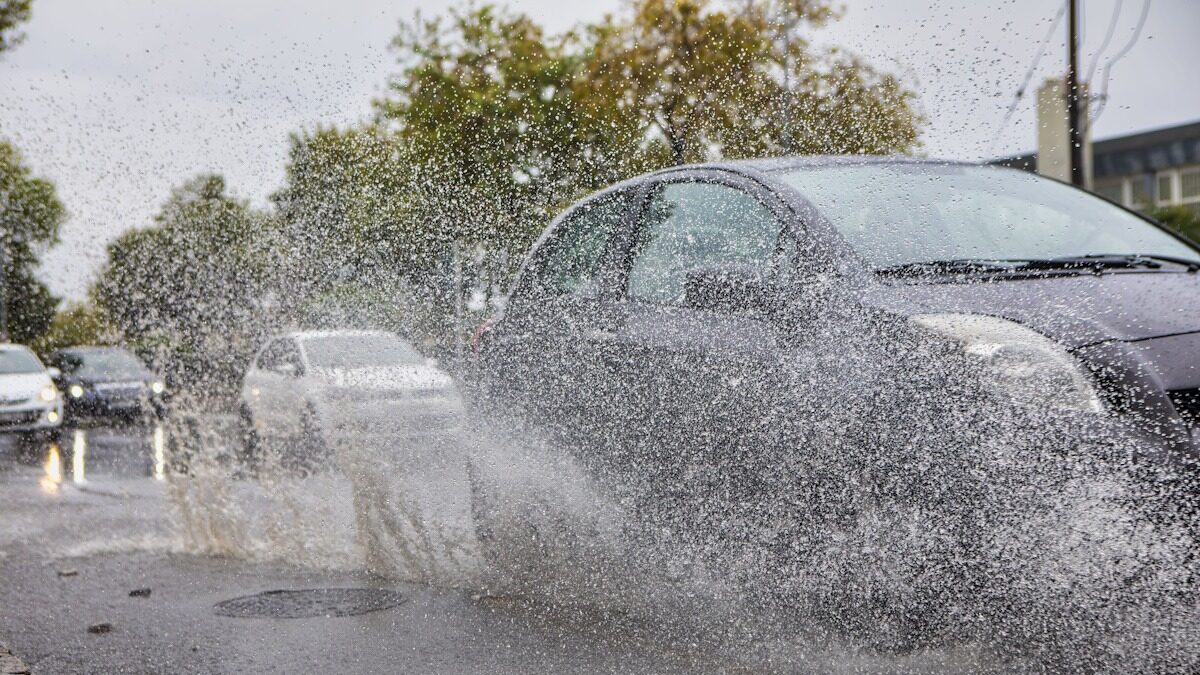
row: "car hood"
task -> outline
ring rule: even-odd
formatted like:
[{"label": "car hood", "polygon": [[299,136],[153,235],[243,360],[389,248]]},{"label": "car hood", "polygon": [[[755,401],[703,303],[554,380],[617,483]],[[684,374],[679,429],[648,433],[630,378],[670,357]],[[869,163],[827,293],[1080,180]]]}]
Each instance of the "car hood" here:
[{"label": "car hood", "polygon": [[46,386],[52,382],[46,372],[40,373],[8,374],[0,375],[0,400],[18,399],[23,401],[34,397]]},{"label": "car hood", "polygon": [[1071,348],[1112,340],[1131,341],[1200,331],[1200,274],[1180,272],[1116,273],[985,280],[951,279],[944,282],[920,281],[881,284],[868,291],[865,300],[869,305],[907,313],[963,312],[999,316],[1027,325]]},{"label": "car hood", "polygon": [[410,389],[443,388],[451,386],[453,382],[449,375],[437,367],[428,365],[414,365],[349,369],[315,369],[313,373],[333,386],[373,389]]}]

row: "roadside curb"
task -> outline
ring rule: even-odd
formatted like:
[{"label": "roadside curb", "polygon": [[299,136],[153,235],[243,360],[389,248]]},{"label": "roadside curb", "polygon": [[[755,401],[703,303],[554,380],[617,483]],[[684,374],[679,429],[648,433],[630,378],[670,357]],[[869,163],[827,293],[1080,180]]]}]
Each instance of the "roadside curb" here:
[{"label": "roadside curb", "polygon": [[4,645],[0,644],[0,675],[30,675],[30,669],[18,658],[9,651]]}]

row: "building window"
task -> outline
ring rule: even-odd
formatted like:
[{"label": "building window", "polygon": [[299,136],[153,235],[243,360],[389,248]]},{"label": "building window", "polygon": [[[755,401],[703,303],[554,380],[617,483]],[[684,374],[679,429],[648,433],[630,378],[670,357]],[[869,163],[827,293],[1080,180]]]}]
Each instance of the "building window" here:
[{"label": "building window", "polygon": [[1130,191],[1129,200],[1127,205],[1136,209],[1143,209],[1153,204],[1153,196],[1151,192],[1152,187],[1151,183],[1150,176],[1134,176],[1129,179]]},{"label": "building window", "polygon": [[1124,204],[1124,199],[1123,180],[1114,180],[1097,182],[1094,187],[1094,191],[1096,194],[1119,204]]},{"label": "building window", "polygon": [[1156,201],[1158,205],[1168,205],[1174,202],[1174,172],[1167,171],[1158,174],[1157,179]]},{"label": "building window", "polygon": [[1180,193],[1179,198],[1182,203],[1196,202],[1200,202],[1200,168],[1193,168],[1180,171]]}]

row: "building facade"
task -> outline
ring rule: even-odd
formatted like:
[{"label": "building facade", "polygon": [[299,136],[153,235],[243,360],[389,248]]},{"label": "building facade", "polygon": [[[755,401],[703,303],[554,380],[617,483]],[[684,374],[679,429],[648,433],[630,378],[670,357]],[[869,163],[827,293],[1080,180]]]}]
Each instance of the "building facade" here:
[{"label": "building facade", "polygon": [[[1088,183],[1096,193],[1129,207],[1144,211],[1159,207],[1182,206],[1200,215],[1200,121],[1092,142],[1092,174]],[[998,163],[1043,173],[1036,153],[1002,160]]]}]

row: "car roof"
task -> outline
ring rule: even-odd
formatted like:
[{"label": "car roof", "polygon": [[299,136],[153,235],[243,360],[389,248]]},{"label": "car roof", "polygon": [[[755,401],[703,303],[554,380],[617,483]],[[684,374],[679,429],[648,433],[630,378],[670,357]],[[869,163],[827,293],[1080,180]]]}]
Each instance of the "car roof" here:
[{"label": "car roof", "polygon": [[955,165],[980,167],[988,165],[965,161],[922,158],[900,155],[797,155],[784,157],[726,160],[677,166],[661,170],[647,175],[657,175],[681,171],[703,169],[712,169],[730,171],[738,173],[751,173],[768,174],[802,168],[827,167],[862,165],[913,164],[944,166]]},{"label": "car roof", "polygon": [[318,330],[294,331],[278,337],[288,337],[303,341],[307,339],[335,337],[357,337],[382,336],[399,337],[394,333],[382,330],[348,330],[339,329],[335,330]]},{"label": "car roof", "polygon": [[117,346],[74,346],[55,350],[59,354],[77,354],[82,355],[117,351],[125,353],[131,353],[128,349]]}]

